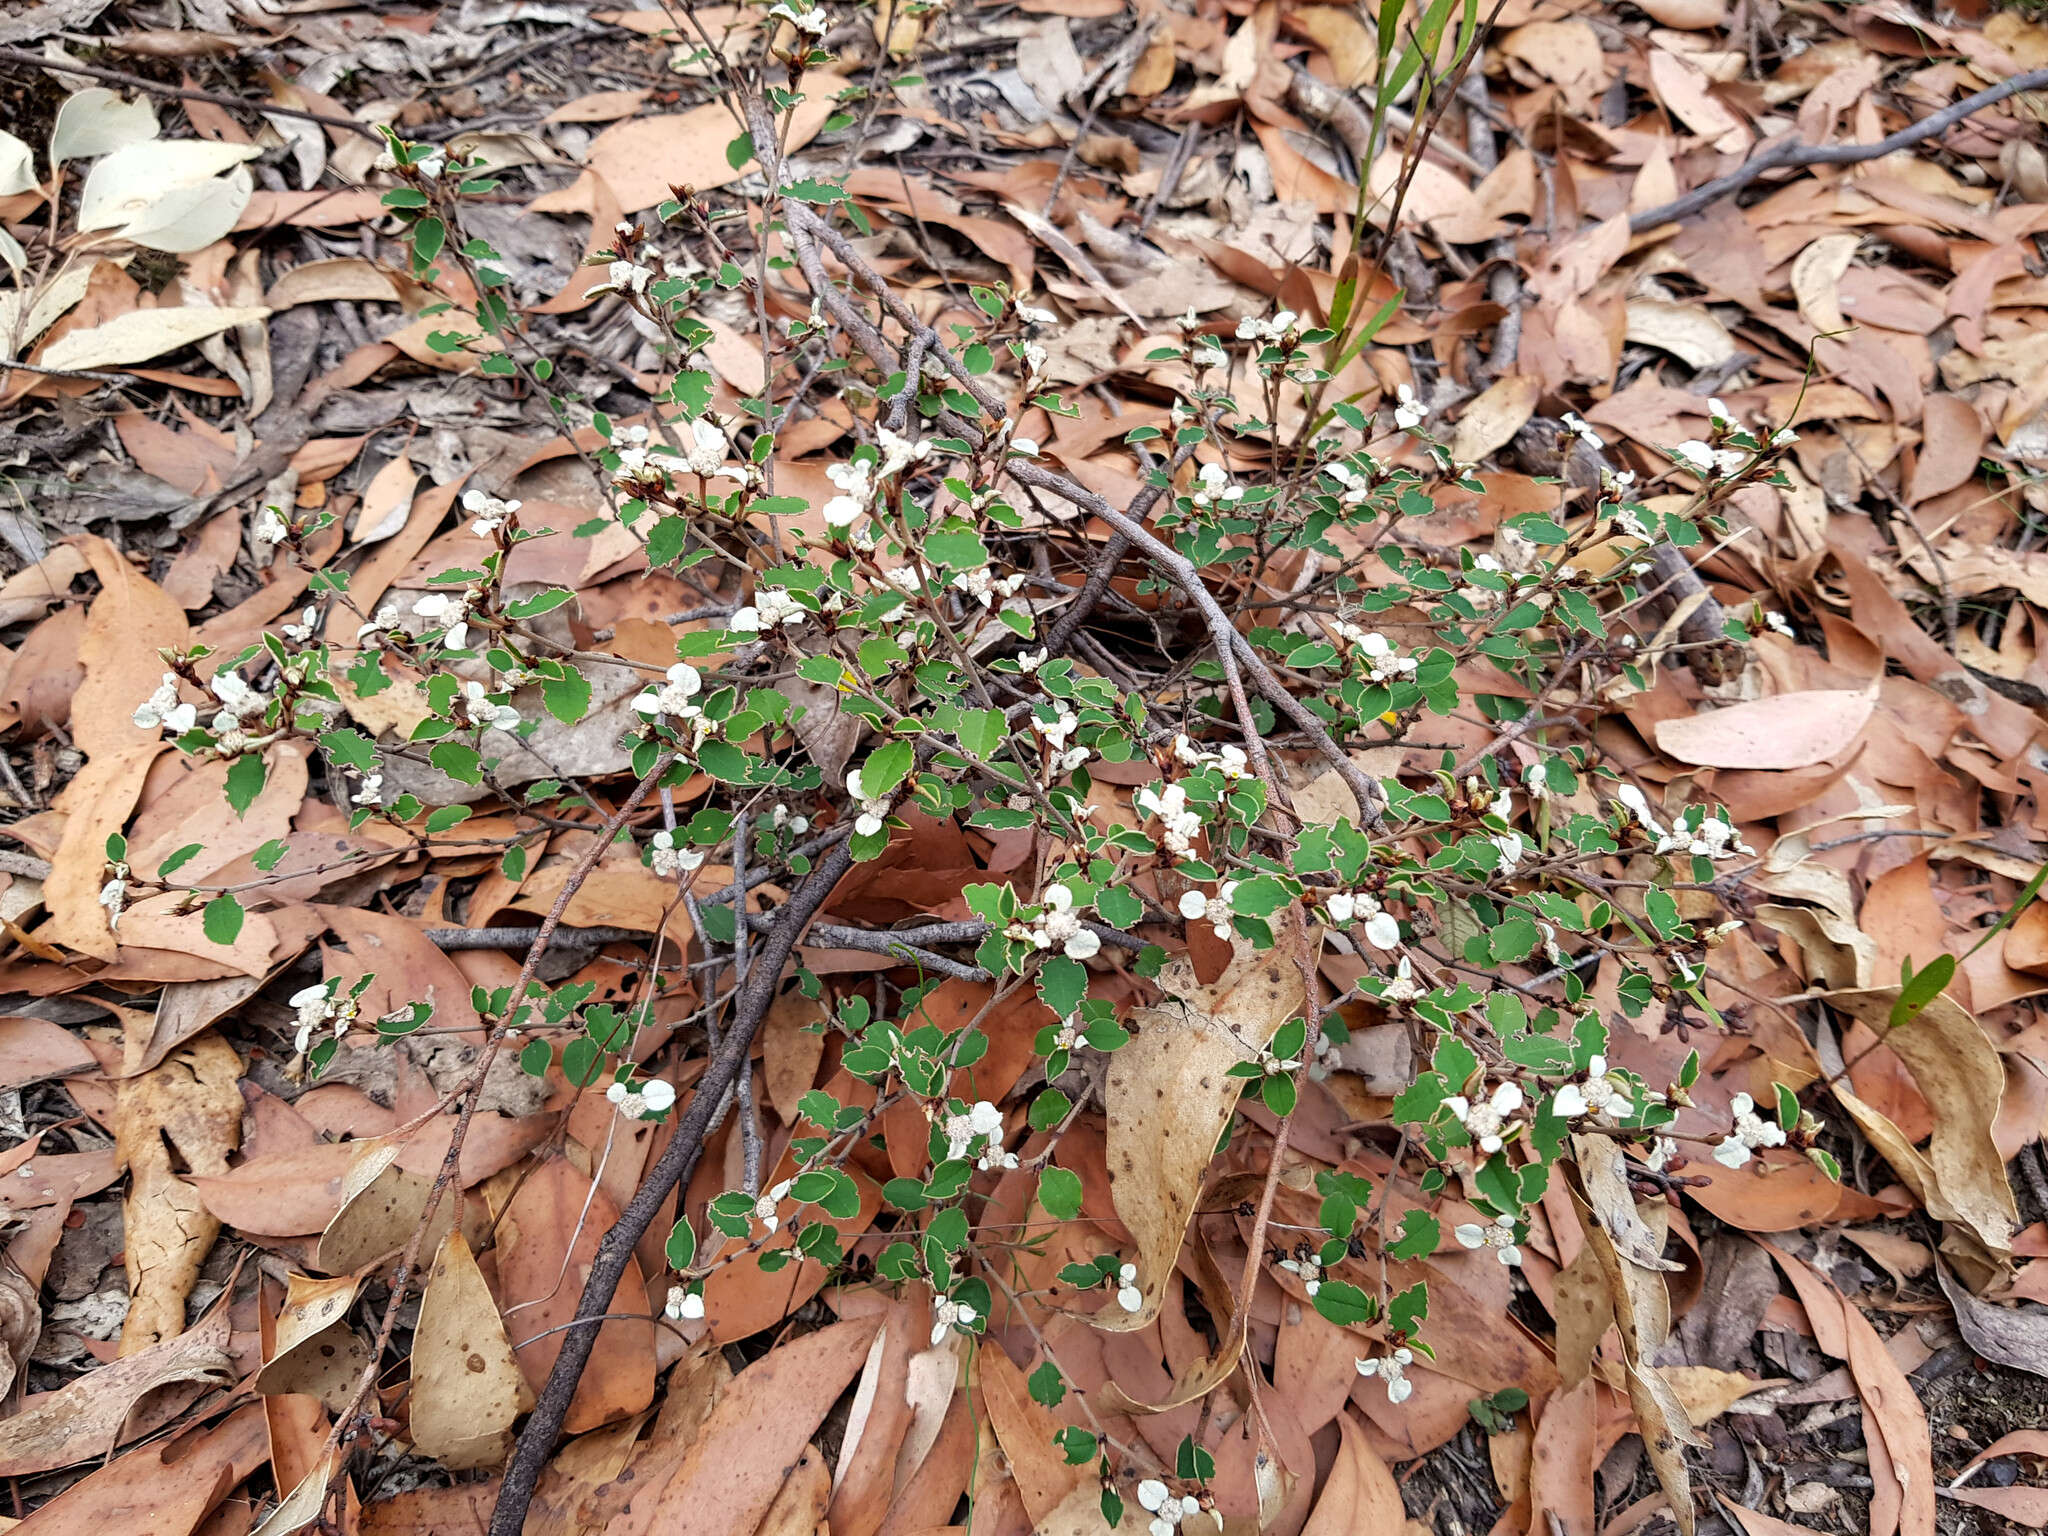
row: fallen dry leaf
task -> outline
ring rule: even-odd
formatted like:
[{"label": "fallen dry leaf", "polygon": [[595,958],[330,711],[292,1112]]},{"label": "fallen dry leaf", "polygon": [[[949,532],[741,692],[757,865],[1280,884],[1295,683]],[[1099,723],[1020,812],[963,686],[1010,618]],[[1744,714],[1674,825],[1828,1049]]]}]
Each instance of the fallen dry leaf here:
[{"label": "fallen dry leaf", "polygon": [[411,1436],[418,1449],[452,1471],[465,1471],[500,1463],[510,1448],[514,1421],[533,1406],[534,1396],[512,1350],[494,1300],[460,1229],[444,1237],[424,1290],[412,1355]]},{"label": "fallen dry leaf", "polygon": [[1795,769],[1834,759],[1851,747],[1875,710],[1875,693],[1856,690],[1818,690],[1780,695],[1657,722],[1657,747],[1684,762],[1720,768],[1763,769]]}]

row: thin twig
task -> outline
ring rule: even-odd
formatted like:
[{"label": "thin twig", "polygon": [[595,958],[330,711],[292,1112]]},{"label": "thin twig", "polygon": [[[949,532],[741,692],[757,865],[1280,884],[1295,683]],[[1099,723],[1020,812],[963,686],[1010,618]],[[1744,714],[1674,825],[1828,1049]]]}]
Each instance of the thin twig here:
[{"label": "thin twig", "polygon": [[0,63],[104,80],[161,97],[202,102],[231,109],[295,118],[344,129],[376,141],[378,133],[358,120],[187,87],[171,86],[123,71],[66,60],[60,62],[18,49],[0,47]]},{"label": "thin twig", "polygon": [[1975,113],[2021,92],[2048,88],[2048,66],[2024,72],[1971,95],[1894,134],[1870,144],[1815,145],[1790,137],[1773,142],[1732,172],[1714,179],[1670,202],[1631,216],[1628,228],[1637,235],[1693,215],[1719,199],[1736,192],[1770,170],[1823,164],[1846,165],[1877,159],[1918,144],[1941,133]]}]

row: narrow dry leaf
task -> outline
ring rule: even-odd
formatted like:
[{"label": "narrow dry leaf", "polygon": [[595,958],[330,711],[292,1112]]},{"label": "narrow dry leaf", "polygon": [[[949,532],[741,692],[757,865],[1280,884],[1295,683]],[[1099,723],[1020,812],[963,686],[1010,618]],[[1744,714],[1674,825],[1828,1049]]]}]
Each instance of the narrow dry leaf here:
[{"label": "narrow dry leaf", "polygon": [[326,1502],[327,1488],[340,1464],[342,1452],[337,1445],[299,1481],[288,1495],[256,1525],[250,1536],[290,1536],[320,1521]]},{"label": "narrow dry leaf", "polygon": [[1230,964],[1213,985],[1202,986],[1185,956],[1169,962],[1158,981],[1169,1001],[1131,1017],[1138,1036],[1111,1058],[1103,1096],[1107,1117],[1107,1162],[1116,1212],[1133,1236],[1140,1307],[1131,1312],[1112,1302],[1094,1317],[1095,1326],[1116,1332],[1143,1328],[1157,1316],[1214,1149],[1240,1098],[1240,1080],[1225,1074],[1303,1009],[1303,979],[1294,955],[1305,941],[1298,910],[1291,909],[1271,950],[1260,952],[1236,938]]},{"label": "narrow dry leaf", "polygon": [[1852,746],[1876,708],[1874,690],[1816,690],[1776,695],[1722,709],[1658,721],[1655,731],[1658,748],[1685,763],[1730,769],[1793,769],[1829,761]]},{"label": "narrow dry leaf", "polygon": [[45,367],[70,370],[91,370],[147,361],[243,324],[266,319],[272,311],[262,306],[240,307],[186,307],[132,311],[97,326],[69,332],[51,343],[37,360]]},{"label": "narrow dry leaf", "polygon": [[402,452],[377,471],[363,491],[362,504],[356,515],[352,532],[352,542],[359,546],[390,539],[405,527],[412,510],[419,474],[407,456]]},{"label": "narrow dry leaf", "polygon": [[411,1436],[418,1449],[454,1472],[499,1464],[511,1447],[513,1422],[536,1401],[511,1347],[491,1293],[460,1229],[450,1231],[442,1242],[423,1294],[412,1353]]},{"label": "narrow dry leaf", "polygon": [[237,1086],[242,1064],[225,1040],[211,1032],[198,1036],[147,1073],[121,1082],[116,1109],[117,1154],[131,1176],[124,1212],[126,1265],[132,1299],[120,1340],[120,1354],[130,1356],[184,1331],[187,1298],[220,1229],[191,1184],[179,1177],[173,1158],[189,1173],[217,1176],[226,1172],[228,1154],[238,1146],[244,1104]]},{"label": "narrow dry leaf", "polygon": [[1838,332],[1846,329],[1848,324],[1840,308],[1839,295],[1841,280],[1849,267],[1861,242],[1861,236],[1844,233],[1823,236],[1807,245],[1792,265],[1791,284],[1801,315],[1820,332]]}]

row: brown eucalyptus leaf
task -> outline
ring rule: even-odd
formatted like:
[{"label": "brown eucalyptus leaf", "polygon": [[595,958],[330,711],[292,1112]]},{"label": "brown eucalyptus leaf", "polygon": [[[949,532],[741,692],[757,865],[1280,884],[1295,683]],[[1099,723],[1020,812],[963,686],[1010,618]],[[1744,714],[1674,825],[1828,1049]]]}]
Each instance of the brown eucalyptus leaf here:
[{"label": "brown eucalyptus leaf", "polygon": [[424,1290],[412,1351],[411,1436],[418,1449],[452,1471],[466,1471],[501,1463],[511,1446],[513,1422],[536,1401],[514,1354],[492,1295],[461,1231],[451,1230],[442,1242]]}]

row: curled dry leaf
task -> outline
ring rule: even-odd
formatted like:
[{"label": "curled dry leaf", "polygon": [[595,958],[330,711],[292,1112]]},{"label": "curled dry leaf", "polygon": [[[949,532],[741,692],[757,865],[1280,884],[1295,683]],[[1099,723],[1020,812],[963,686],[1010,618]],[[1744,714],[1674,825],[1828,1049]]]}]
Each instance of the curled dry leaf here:
[{"label": "curled dry leaf", "polygon": [[1810,690],[1773,696],[1702,713],[1660,720],[1655,729],[1657,748],[1688,764],[1732,769],[1788,769],[1805,767],[1835,758],[1854,743],[1875,710],[1875,690]]},{"label": "curled dry leaf", "polygon": [[[1906,1066],[1934,1114],[1934,1129],[1922,1164],[1900,1157],[1893,1165],[1935,1219],[1962,1225],[1996,1266],[2009,1261],[2019,1217],[1993,1130],[2006,1081],[2003,1060],[1974,1016],[1948,997],[1938,996],[1909,1021],[1893,1029],[1889,1021],[1901,989],[1892,987],[1826,993],[1828,1003],[1865,1023]],[[1885,1141],[1873,1134],[1873,1140],[1891,1161]]]},{"label": "curled dry leaf", "polygon": [[333,1412],[346,1409],[356,1382],[369,1359],[369,1347],[348,1324],[347,1315],[362,1281],[356,1275],[327,1280],[293,1273],[290,1278],[284,1306],[276,1322],[276,1350],[253,1380],[258,1394],[301,1393],[320,1398]]},{"label": "curled dry leaf", "polygon": [[1267,1043],[1284,1023],[1302,1011],[1305,994],[1295,952],[1304,940],[1298,913],[1291,908],[1274,948],[1260,953],[1239,937],[1231,961],[1215,983],[1203,987],[1185,956],[1168,963],[1158,981],[1168,1001],[1133,1015],[1136,1038],[1112,1056],[1103,1091],[1108,1123],[1106,1157],[1116,1213],[1132,1234],[1141,1306],[1131,1313],[1112,1302],[1093,1321],[1111,1332],[1140,1329],[1156,1318],[1214,1149],[1240,1097],[1241,1081],[1225,1074]]},{"label": "curled dry leaf", "polygon": [[172,1155],[190,1173],[212,1175],[226,1173],[228,1154],[238,1146],[244,1103],[237,1085],[242,1066],[231,1046],[210,1031],[196,1037],[146,1074],[121,1081],[116,1106],[117,1154],[130,1173],[130,1187],[124,1208],[126,1267],[132,1295],[120,1342],[121,1355],[132,1355],[184,1331],[187,1298],[220,1229],[191,1184],[177,1174]]},{"label": "curled dry leaf", "polygon": [[22,1411],[0,1421],[0,1476],[25,1476],[104,1457],[146,1426],[130,1425],[154,1395],[187,1385],[223,1385],[232,1379],[228,1309],[222,1301],[197,1325],[176,1337],[92,1371],[59,1390],[37,1396]]},{"label": "curled dry leaf", "polygon": [[2048,1311],[2021,1301],[2006,1305],[1983,1300],[1958,1283],[1948,1265],[1935,1261],[1939,1282],[1954,1308],[1958,1330],[1979,1355],[2037,1376],[2048,1376]]},{"label": "curled dry leaf", "polygon": [[130,146],[155,139],[160,131],[155,109],[147,95],[126,102],[114,91],[101,87],[88,87],[69,96],[58,108],[51,129],[48,149],[53,166],[68,160],[94,158]]},{"label": "curled dry leaf", "polygon": [[11,133],[0,131],[0,196],[10,196],[34,189],[37,185],[33,152],[25,142]]},{"label": "curled dry leaf", "polygon": [[42,1318],[36,1287],[9,1255],[0,1252],[0,1412],[10,1412],[17,1407],[25,1385],[25,1370],[41,1332]]},{"label": "curled dry leaf", "polygon": [[332,1449],[304,1475],[285,1498],[258,1523],[250,1536],[290,1536],[320,1521],[326,1502],[327,1488],[340,1464],[342,1450],[337,1446]]},{"label": "curled dry leaf", "polygon": [[[352,1273],[370,1262],[405,1249],[424,1214],[434,1179],[394,1166],[404,1147],[399,1143],[379,1139],[354,1143],[354,1158],[342,1181],[342,1204],[322,1234],[318,1248],[319,1267],[334,1274]],[[434,1248],[454,1221],[461,1201],[451,1193],[437,1204],[434,1227],[423,1238],[422,1253]]]},{"label": "curled dry leaf", "polygon": [[259,147],[198,140],[150,141],[120,147],[94,164],[82,191],[77,223],[82,231],[117,229],[121,238],[162,251],[191,252],[217,241],[233,227],[253,192],[253,181],[240,163],[261,154]]},{"label": "curled dry leaf", "polygon": [[513,1352],[491,1293],[461,1230],[451,1230],[442,1242],[425,1289],[412,1353],[411,1430],[415,1446],[454,1472],[500,1464],[510,1447],[514,1420],[532,1407],[535,1399]]},{"label": "curled dry leaf", "polygon": [[[1578,1177],[1571,1187],[1581,1212],[1587,1247],[1593,1252],[1606,1279],[1622,1348],[1627,1390],[1649,1460],[1665,1492],[1682,1536],[1692,1536],[1696,1518],[1682,1446],[1710,1444],[1697,1433],[1683,1403],[1654,1363],[1670,1334],[1670,1302],[1662,1271],[1681,1267],[1660,1258],[1660,1237],[1645,1221],[1630,1192],[1619,1143],[1601,1135],[1573,1136]],[[1661,1225],[1667,1208],[1660,1202],[1649,1209]]]}]

